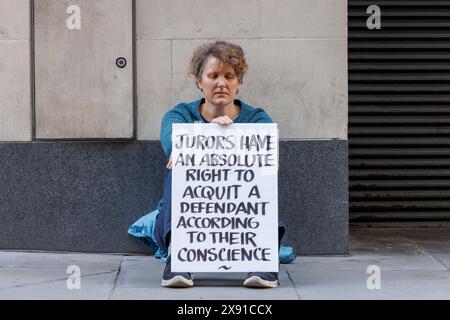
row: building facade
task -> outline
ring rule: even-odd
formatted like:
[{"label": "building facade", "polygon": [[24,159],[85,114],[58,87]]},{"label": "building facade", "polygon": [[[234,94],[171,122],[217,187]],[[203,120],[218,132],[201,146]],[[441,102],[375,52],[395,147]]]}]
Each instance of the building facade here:
[{"label": "building facade", "polygon": [[143,253],[147,250],[127,235],[127,229],[136,219],[155,208],[162,195],[165,158],[158,139],[162,115],[178,102],[195,100],[201,96],[187,70],[193,49],[200,44],[218,39],[239,43],[243,48],[250,68],[238,97],[251,105],[264,108],[280,128],[279,213],[287,227],[285,243],[293,246],[299,254],[344,254],[348,252],[348,148],[347,135],[348,101],[347,56],[347,1],[325,0],[231,0],[227,2],[164,0],[0,0],[0,218],[0,249],[99,252],[124,252]]}]

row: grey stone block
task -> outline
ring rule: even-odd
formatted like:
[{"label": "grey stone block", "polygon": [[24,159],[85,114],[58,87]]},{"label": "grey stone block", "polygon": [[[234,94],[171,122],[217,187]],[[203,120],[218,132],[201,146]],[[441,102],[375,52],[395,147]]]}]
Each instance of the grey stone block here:
[{"label": "grey stone block", "polygon": [[221,2],[211,2],[206,0],[196,1],[191,1],[169,0],[164,1],[154,0],[137,0],[137,28],[138,38],[143,39],[187,39],[210,38],[220,38],[229,37],[244,38],[255,37],[259,35],[259,0],[248,0],[244,2],[237,0],[232,0]]},{"label": "grey stone block", "polygon": [[140,217],[154,209],[162,194],[164,160],[159,142],[153,143],[66,143],[0,144],[0,177],[0,211],[2,218],[0,237],[1,249],[94,252],[149,252],[147,248],[141,245],[127,234],[128,227]]},{"label": "grey stone block", "polygon": [[31,130],[31,110],[30,67],[30,55],[29,50],[30,46],[29,41],[0,41],[0,137],[0,141],[31,141],[32,134]]},{"label": "grey stone block", "polygon": [[172,63],[171,40],[138,40],[136,45],[137,47],[137,64],[140,66],[137,69],[137,90],[138,114],[137,140],[160,140],[160,127],[162,118],[165,112],[169,110],[172,106],[172,102],[171,97],[173,93],[172,78]]},{"label": "grey stone block", "polygon": [[347,1],[325,0],[261,0],[261,36],[264,38],[273,38],[277,37],[284,38],[299,37],[297,38],[308,37],[312,38],[317,37],[347,37]]},{"label": "grey stone block", "polygon": [[[130,143],[64,143],[0,144],[0,212],[3,218],[0,228],[0,239],[1,249],[118,253],[123,252],[150,253],[148,249],[127,234],[128,227],[140,217],[156,208],[157,203],[162,196],[163,179],[165,159],[158,141]],[[347,146],[347,142],[339,140],[323,141],[280,141],[279,193],[279,215],[288,228],[283,243],[294,246],[297,254],[344,254],[348,252]]]},{"label": "grey stone block", "polygon": [[29,0],[0,0],[0,40],[30,40],[30,10],[29,6],[30,2]]},{"label": "grey stone block", "polygon": [[[246,54],[249,70],[245,77],[238,97],[251,105],[264,108],[278,124],[280,129],[280,138],[293,139],[347,139],[348,106],[347,69],[347,44],[346,39],[226,39],[242,46]],[[193,49],[209,40],[200,40],[174,40],[172,47],[173,82],[172,105],[182,101],[191,101],[202,96],[200,91],[195,86],[194,79],[186,73]]]},{"label": "grey stone block", "polygon": [[240,93],[244,101],[249,100],[254,105],[264,107],[278,124],[280,129],[280,137],[288,139],[347,139],[348,102],[347,73],[347,39],[263,39],[249,41],[250,51],[256,51],[257,55],[250,64],[251,68]]},{"label": "grey stone block", "polygon": [[[75,3],[80,7],[81,22],[80,29],[67,29],[66,22],[69,17],[66,11],[69,6],[75,4],[70,1],[50,1],[34,0],[34,7],[35,105],[36,138],[41,139],[130,139],[134,137],[133,47],[132,18],[132,1],[112,0],[101,0],[95,1],[79,0]],[[124,57],[127,61],[127,65],[121,69],[116,64],[118,57]]]},{"label": "grey stone block", "polygon": [[279,215],[285,222],[287,229],[284,242],[292,245],[298,254],[348,254],[348,193],[347,142],[340,140],[332,140],[330,141],[282,141],[280,149],[279,192]]}]

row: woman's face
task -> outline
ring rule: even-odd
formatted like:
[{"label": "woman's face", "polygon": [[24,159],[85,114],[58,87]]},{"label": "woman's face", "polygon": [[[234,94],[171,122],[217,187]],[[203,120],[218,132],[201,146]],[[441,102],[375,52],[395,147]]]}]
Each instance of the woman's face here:
[{"label": "woman's face", "polygon": [[232,104],[234,100],[240,85],[238,78],[231,64],[229,63],[225,63],[214,57],[210,56],[207,60],[202,75],[197,81],[198,86],[202,91],[206,101],[215,106],[222,107]]}]

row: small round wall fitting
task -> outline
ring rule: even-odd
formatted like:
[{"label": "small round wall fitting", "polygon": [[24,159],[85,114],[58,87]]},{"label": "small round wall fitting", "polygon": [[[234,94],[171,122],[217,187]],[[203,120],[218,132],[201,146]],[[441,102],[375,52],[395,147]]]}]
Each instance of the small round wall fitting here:
[{"label": "small round wall fitting", "polygon": [[127,61],[124,57],[120,57],[116,59],[116,63],[117,67],[122,68],[123,68],[127,65]]}]

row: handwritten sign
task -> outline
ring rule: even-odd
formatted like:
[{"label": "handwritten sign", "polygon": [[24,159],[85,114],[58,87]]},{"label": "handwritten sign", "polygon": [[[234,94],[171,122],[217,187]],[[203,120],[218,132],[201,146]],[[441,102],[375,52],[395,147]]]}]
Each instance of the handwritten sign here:
[{"label": "handwritten sign", "polygon": [[172,270],[176,272],[248,272],[255,271],[278,272],[278,192],[277,188],[278,160],[278,132],[276,124],[233,124],[227,127],[216,124],[173,124],[172,137],[172,237],[171,242]]}]

